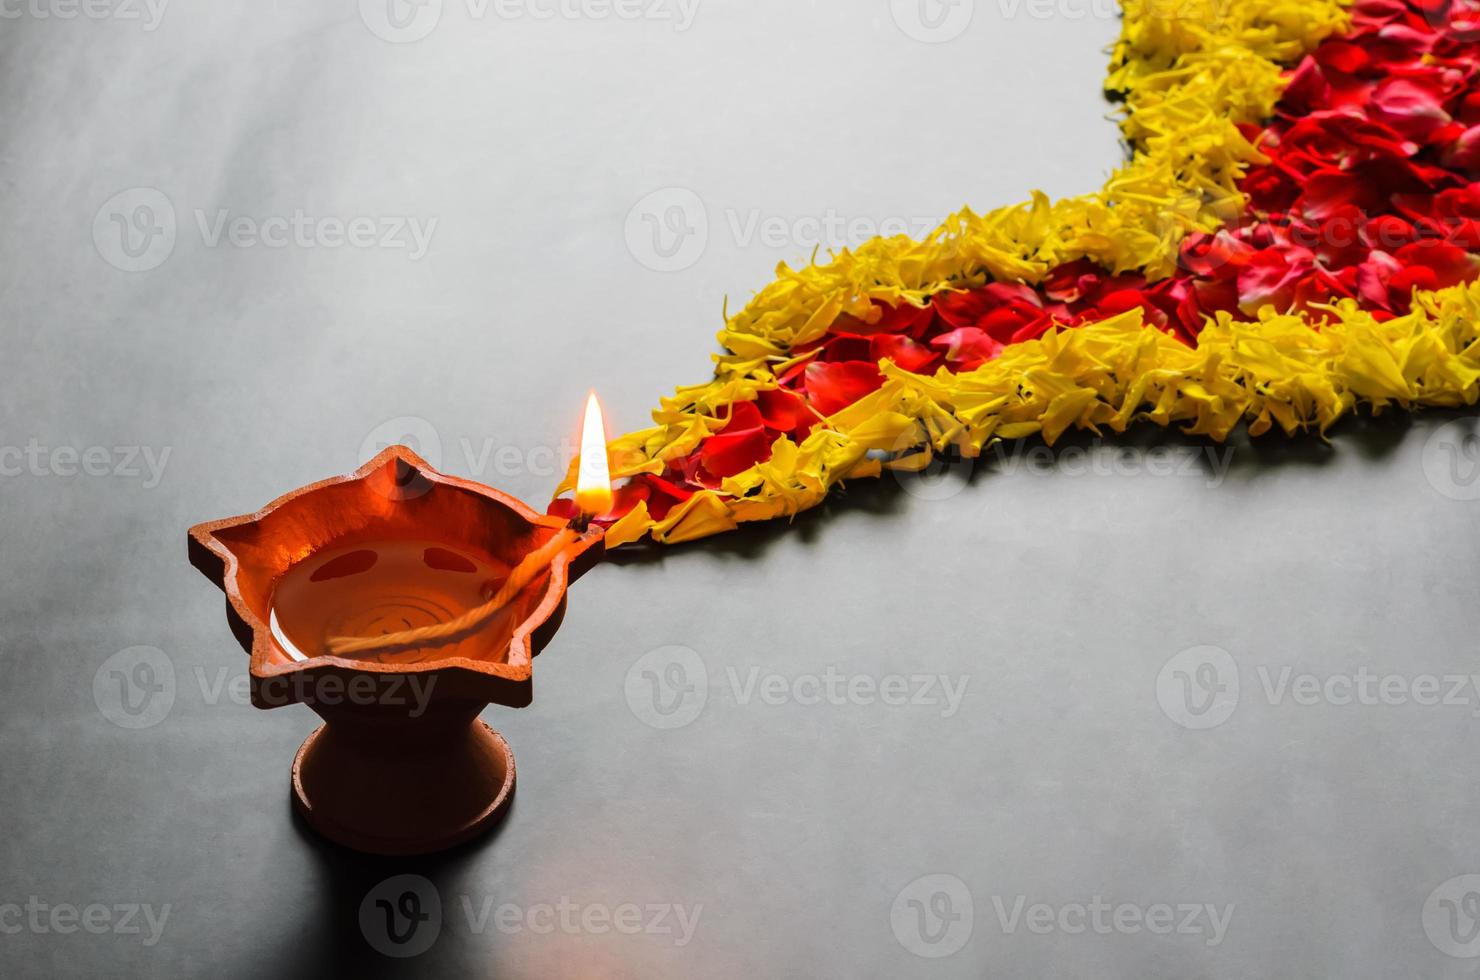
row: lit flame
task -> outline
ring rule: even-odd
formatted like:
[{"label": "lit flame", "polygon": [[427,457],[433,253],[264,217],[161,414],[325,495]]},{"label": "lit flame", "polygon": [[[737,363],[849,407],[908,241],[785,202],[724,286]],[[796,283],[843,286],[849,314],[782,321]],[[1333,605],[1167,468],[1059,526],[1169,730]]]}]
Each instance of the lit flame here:
[{"label": "lit flame", "polygon": [[585,517],[594,517],[609,512],[613,505],[613,498],[604,422],[600,405],[594,392],[589,395],[584,421],[575,502],[578,512]]}]

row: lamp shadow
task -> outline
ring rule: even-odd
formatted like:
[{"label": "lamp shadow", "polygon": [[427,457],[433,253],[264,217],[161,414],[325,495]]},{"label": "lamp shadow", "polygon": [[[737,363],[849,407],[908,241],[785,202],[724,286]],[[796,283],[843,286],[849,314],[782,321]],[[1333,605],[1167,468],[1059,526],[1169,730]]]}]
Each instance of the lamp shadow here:
[{"label": "lamp shadow", "polygon": [[460,975],[467,959],[455,940],[459,930],[450,922],[461,913],[456,898],[461,881],[498,841],[517,805],[517,793],[496,825],[473,840],[441,853],[409,857],[384,857],[356,852],[332,843],[317,834],[285,799],[292,825],[318,881],[317,909],[304,916],[301,934],[284,938],[278,946],[283,962],[254,964],[253,976],[446,977]]},{"label": "lamp shadow", "polygon": [[[1022,468],[1033,466],[1037,474],[1052,476],[1055,470],[1069,476],[1070,462],[1092,452],[1146,454],[1165,449],[1194,457],[1209,478],[1252,484],[1271,471],[1328,466],[1343,452],[1353,451],[1369,461],[1390,457],[1414,426],[1414,414],[1393,409],[1381,415],[1353,414],[1335,425],[1326,439],[1312,432],[1289,435],[1278,429],[1253,438],[1242,425],[1223,443],[1148,424],[1137,425],[1122,434],[1108,433],[1102,437],[1081,429],[1067,432],[1051,447],[1038,438],[998,443],[973,461],[952,453],[932,468],[930,479],[952,478],[974,487],[991,479],[1009,479]],[[860,514],[883,521],[899,518],[919,494],[910,484],[922,477],[886,471],[881,477],[851,481],[834,489],[822,504],[791,518],[743,524],[734,531],[697,541],[666,545],[646,541],[607,552],[606,561],[618,565],[640,565],[662,561],[664,557],[702,549],[706,553],[746,560],[759,560],[782,538],[810,545],[820,539],[827,523],[845,514]],[[1427,410],[1421,417],[1439,422],[1474,416],[1475,410]]]}]

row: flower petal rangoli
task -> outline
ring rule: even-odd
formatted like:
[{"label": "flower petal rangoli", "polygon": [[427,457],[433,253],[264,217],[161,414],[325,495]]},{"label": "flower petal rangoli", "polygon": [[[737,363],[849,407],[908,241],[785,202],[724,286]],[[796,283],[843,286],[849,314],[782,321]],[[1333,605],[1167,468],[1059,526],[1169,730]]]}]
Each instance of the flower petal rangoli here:
[{"label": "flower petal rangoli", "polygon": [[1356,408],[1474,405],[1480,392],[1480,0],[1362,0],[1351,7],[1333,0],[1129,0],[1106,88],[1126,104],[1122,126],[1132,157],[1097,194],[1055,202],[1042,198],[982,215],[964,209],[923,241],[883,237],[801,269],[786,268],[724,327],[715,379],[664,399],[652,427],[612,442],[613,475],[627,480],[606,523],[609,547],[636,540],[685,541],[816,506],[842,481],[925,467],[940,452],[975,457],[994,441],[1039,436],[1050,444],[1069,428],[1120,431],[1141,419],[1221,441],[1243,423],[1251,432],[1325,430]]}]

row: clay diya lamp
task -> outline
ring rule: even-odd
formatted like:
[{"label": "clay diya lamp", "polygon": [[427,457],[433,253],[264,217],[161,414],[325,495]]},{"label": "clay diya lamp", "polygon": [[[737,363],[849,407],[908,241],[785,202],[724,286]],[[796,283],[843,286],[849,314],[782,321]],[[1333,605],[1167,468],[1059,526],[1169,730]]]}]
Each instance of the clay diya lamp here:
[{"label": "clay diya lamp", "polygon": [[229,626],[250,657],[250,698],[259,709],[305,703],[325,721],[302,745],[292,763],[291,798],[305,821],[322,836],[356,850],[389,855],[425,854],[469,840],[497,823],[515,792],[516,764],[505,740],[477,717],[489,703],[519,708],[531,703],[533,658],[552,640],[564,614],[568,586],[600,559],[604,535],[543,514],[492,488],[439,473],[406,447],[389,448],[348,477],[329,479],[289,493],[252,515],[200,524],[189,531],[189,560],[226,593]]}]

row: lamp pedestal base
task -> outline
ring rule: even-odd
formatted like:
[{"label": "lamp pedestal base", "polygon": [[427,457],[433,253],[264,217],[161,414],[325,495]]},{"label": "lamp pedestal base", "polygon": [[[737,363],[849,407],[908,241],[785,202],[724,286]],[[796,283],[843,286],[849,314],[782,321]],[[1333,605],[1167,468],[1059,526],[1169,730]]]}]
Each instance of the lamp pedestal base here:
[{"label": "lamp pedestal base", "polygon": [[329,840],[356,851],[389,856],[410,856],[440,851],[471,840],[492,828],[504,814],[515,791],[516,771],[512,753],[503,737],[475,717],[468,726],[442,738],[401,740],[373,737],[358,725],[326,724],[315,730],[300,746],[292,766],[292,795],[295,808],[312,829]]}]

